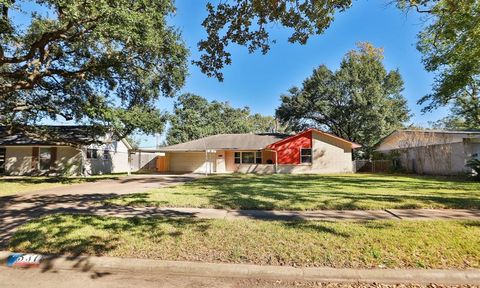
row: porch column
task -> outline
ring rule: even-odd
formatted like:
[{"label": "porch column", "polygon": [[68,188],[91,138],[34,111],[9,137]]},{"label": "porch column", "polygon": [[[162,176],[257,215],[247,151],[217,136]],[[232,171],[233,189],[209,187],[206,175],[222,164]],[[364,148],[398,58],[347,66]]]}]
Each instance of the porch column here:
[{"label": "porch column", "polygon": [[276,150],[274,150],[275,156],[275,172],[277,175],[278,171],[278,155]]},{"label": "porch column", "polygon": [[80,176],[85,177],[86,177],[85,168],[85,156],[83,147],[79,146],[81,147],[76,147],[77,151],[79,151],[80,158],[79,169]]},{"label": "porch column", "polygon": [[208,157],[208,151],[206,148],[205,153],[205,176],[208,176],[208,164],[209,166]]}]

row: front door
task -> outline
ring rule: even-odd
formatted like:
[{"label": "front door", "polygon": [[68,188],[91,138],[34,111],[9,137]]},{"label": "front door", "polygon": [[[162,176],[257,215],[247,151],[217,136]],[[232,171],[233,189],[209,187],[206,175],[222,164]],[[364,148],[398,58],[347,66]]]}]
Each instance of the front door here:
[{"label": "front door", "polygon": [[5,172],[6,153],[6,148],[0,148],[0,174],[4,174]]},{"label": "front door", "polygon": [[226,172],[225,157],[225,151],[217,151],[216,158],[216,172],[219,173],[224,173]]}]

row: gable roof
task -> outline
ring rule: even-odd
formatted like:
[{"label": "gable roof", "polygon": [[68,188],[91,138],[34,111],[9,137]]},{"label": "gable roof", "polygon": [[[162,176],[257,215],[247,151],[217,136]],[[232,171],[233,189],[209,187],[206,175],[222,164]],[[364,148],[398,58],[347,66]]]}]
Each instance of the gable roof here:
[{"label": "gable roof", "polygon": [[377,152],[386,151],[408,147],[409,148],[417,147],[440,144],[446,144],[462,142],[466,138],[480,138],[480,131],[466,131],[444,130],[416,130],[406,129],[404,130],[397,130],[391,133],[378,142],[375,146]]},{"label": "gable roof", "polygon": [[277,133],[247,134],[219,134],[183,143],[159,148],[158,151],[165,152],[171,152],[175,151],[182,152],[204,151],[209,149],[214,150],[259,150],[272,147],[276,145],[300,136],[311,131],[333,138],[350,145],[353,149],[361,147],[361,145],[352,142],[328,133],[312,128],[294,135]]},{"label": "gable roof", "polygon": [[[103,142],[102,138],[106,136],[91,126],[83,125],[68,126],[64,125],[46,125],[37,127],[41,129],[39,133],[30,133],[27,128],[9,133],[5,126],[0,126],[0,145],[7,146],[31,146],[33,145],[44,146],[52,145],[50,146],[61,145],[86,145],[97,142]],[[129,143],[124,141],[128,147],[131,147]]]},{"label": "gable roof", "polygon": [[286,138],[272,144],[268,145],[268,148],[272,148],[278,145],[286,142],[296,137],[298,137],[310,132],[314,132],[340,141],[345,143],[351,146],[352,149],[354,149],[362,147],[362,146],[356,143],[352,142],[340,137],[334,135],[314,128],[311,128],[304,131],[294,135],[292,135]]},{"label": "gable roof", "polygon": [[206,149],[217,150],[260,150],[271,144],[290,136],[289,134],[273,133],[266,133],[256,134],[248,133],[246,134],[218,134],[183,143],[159,148],[158,150],[163,152],[178,151],[184,152],[195,151],[205,151]]}]

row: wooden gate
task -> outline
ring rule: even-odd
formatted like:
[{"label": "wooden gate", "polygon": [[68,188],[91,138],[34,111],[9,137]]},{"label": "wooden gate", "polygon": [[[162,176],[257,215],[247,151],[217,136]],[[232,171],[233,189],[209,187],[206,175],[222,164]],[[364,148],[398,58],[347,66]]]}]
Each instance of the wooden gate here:
[{"label": "wooden gate", "polygon": [[166,156],[157,156],[156,161],[156,168],[157,172],[166,172],[168,171],[168,167],[167,158]]}]

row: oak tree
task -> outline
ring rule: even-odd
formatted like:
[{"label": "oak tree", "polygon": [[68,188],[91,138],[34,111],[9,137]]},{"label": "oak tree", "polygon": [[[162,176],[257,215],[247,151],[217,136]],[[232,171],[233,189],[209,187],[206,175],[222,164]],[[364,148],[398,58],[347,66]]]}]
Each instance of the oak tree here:
[{"label": "oak tree", "polygon": [[313,126],[330,132],[338,136],[363,145],[363,150],[367,155],[371,153],[374,145],[383,137],[402,126],[410,117],[406,99],[402,95],[403,83],[399,70],[387,71],[382,62],[384,52],[368,43],[361,43],[358,49],[349,52],[342,61],[338,70],[334,72],[323,64],[314,70],[312,75],[305,80],[301,87],[292,87],[287,94],[281,96],[281,105],[276,111],[277,117],[284,123],[288,124],[298,131]]},{"label": "oak tree", "polygon": [[170,127],[167,133],[167,143],[170,145],[189,141],[216,134],[243,133],[258,133],[271,132],[275,125],[275,121],[273,117],[269,116],[263,116],[259,114],[251,114],[248,107],[239,108],[235,108],[226,102],[210,101],[200,96],[188,93],[180,96],[175,103],[173,112],[169,117],[170,123]]}]

